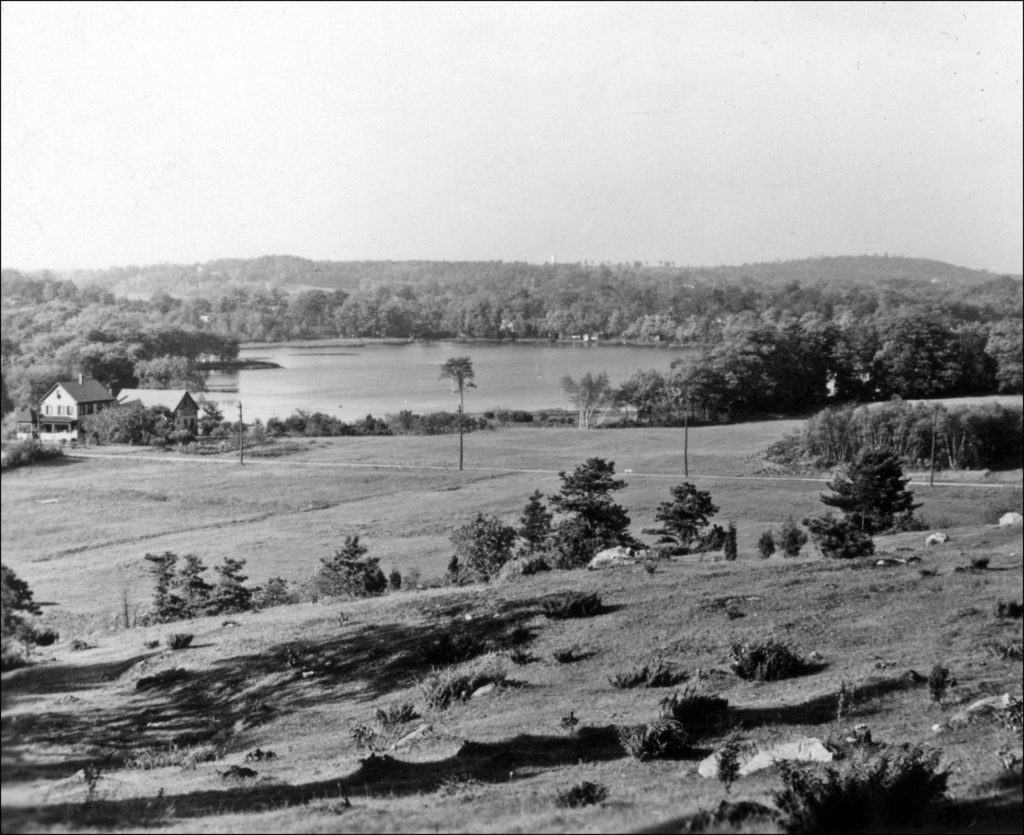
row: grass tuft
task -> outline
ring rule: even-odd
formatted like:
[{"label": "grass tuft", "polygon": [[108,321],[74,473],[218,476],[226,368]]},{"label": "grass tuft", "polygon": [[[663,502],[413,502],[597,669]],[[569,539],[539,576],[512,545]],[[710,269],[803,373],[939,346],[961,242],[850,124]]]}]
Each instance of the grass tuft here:
[{"label": "grass tuft", "polygon": [[602,602],[599,594],[570,591],[557,594],[542,600],[542,610],[544,615],[550,619],[568,619],[589,617],[600,613],[602,609]]},{"label": "grass tuft", "polygon": [[563,792],[559,792],[556,799],[556,805],[560,808],[576,808],[601,803],[608,795],[608,789],[604,785],[588,781],[584,781]]},{"label": "grass tuft", "polygon": [[624,726],[617,729],[619,741],[626,753],[640,761],[671,758],[684,754],[688,749],[689,737],[683,725],[676,720],[662,717],[651,723],[632,726]]},{"label": "grass tuft", "polygon": [[760,681],[775,681],[800,675],[808,669],[808,663],[785,644],[773,639],[751,642],[735,642],[730,646],[731,664],[734,671],[741,679]]}]

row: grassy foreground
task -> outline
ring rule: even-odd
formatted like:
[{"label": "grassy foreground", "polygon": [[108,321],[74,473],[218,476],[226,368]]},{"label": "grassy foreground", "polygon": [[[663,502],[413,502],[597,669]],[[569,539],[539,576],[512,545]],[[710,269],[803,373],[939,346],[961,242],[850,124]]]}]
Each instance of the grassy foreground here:
[{"label": "grassy foreground", "polygon": [[[362,438],[302,441],[286,456],[234,464],[123,448],[3,475],[2,557],[33,589],[63,639],[36,654],[36,665],[3,676],[3,831],[541,831],[678,830],[688,817],[726,797],[722,784],[696,775],[697,761],[719,745],[725,730],[680,759],[640,762],[625,755],[615,728],[653,720],[670,688],[617,690],[609,677],[658,660],[729,699],[731,720],[750,743],[843,736],[855,723],[867,723],[876,741],[933,744],[950,770],[950,830],[1017,831],[1021,823],[1020,775],[1003,769],[997,751],[1020,744],[1011,731],[988,719],[936,734],[931,728],[980,695],[1021,694],[1021,665],[994,650],[1021,636],[1021,620],[995,617],[996,600],[1021,599],[1022,529],[997,529],[991,515],[1019,492],[1020,473],[938,475],[936,487],[914,486],[921,517],[952,536],[948,544],[925,548],[925,532],[880,538],[879,550],[922,562],[881,567],[824,560],[808,549],[797,559],[758,559],[753,545],[763,529],[821,510],[822,482],[766,478],[755,454],[797,424],[778,421],[690,431],[690,480],[711,492],[721,511],[715,522],[737,522],[741,558],[734,563],[687,558],[662,563],[652,575],[638,565],[601,572],[556,572],[488,586],[403,592],[372,600],[283,607],[260,613],[136,629],[110,628],[124,604],[144,610],[153,589],[142,554],[167,550],[198,554],[210,566],[226,555],[245,558],[252,583],[277,575],[300,580],[354,532],[387,569],[440,576],[450,554],[450,531],[482,510],[514,522],[531,491],[557,492],[558,474],[595,455],[613,460],[629,486],[616,497],[629,509],[637,535],[682,477],[681,431],[506,430],[466,436],[466,472],[458,472],[453,438]],[[438,642],[455,631],[471,633],[490,654],[452,666],[502,665],[510,682],[445,709],[427,707],[421,682],[439,665]],[[807,675],[772,683],[747,683],[727,671],[729,643],[771,635],[823,660]],[[378,743],[378,757],[353,742],[353,728],[374,724],[375,710],[410,702],[420,716]],[[548,620],[542,612],[545,599],[562,589],[600,593],[602,612],[579,620]],[[943,705],[932,703],[927,687],[905,676],[942,662],[959,680]],[[555,795],[585,780],[608,786],[608,798],[596,807],[562,809]],[[781,783],[773,768],[738,780],[729,796],[766,802]],[[172,632],[196,634],[187,650],[165,648]],[[985,571],[953,572],[981,556],[990,559]],[[839,717],[837,696],[843,685],[854,695]],[[251,768],[257,775],[232,778],[232,766]],[[245,762],[258,747],[275,758]],[[555,652],[573,648],[573,660],[559,662]],[[580,720],[574,729],[561,723],[571,713]],[[91,648],[72,652],[72,637]]]}]

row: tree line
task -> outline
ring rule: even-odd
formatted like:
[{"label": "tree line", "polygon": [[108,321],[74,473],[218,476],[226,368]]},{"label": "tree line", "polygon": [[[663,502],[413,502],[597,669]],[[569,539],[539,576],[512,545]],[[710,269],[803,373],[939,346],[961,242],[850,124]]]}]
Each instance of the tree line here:
[{"label": "tree line", "polygon": [[[50,274],[2,273],[4,409],[32,403],[54,381],[84,372],[114,387],[202,385],[202,359],[235,359],[239,342],[348,337],[522,339],[594,334],[602,338],[687,346],[698,350],[699,360],[686,362],[663,396],[656,379],[639,384],[645,419],[663,420],[680,411],[671,390],[685,388],[689,408],[708,420],[763,413],[793,413],[829,402],[1022,391],[1022,279],[985,274],[931,262],[865,257],[695,270],[665,265],[380,262],[343,265],[278,259],[125,269],[117,276],[76,274],[76,282]],[[145,298],[114,295],[109,286],[149,290]]]}]

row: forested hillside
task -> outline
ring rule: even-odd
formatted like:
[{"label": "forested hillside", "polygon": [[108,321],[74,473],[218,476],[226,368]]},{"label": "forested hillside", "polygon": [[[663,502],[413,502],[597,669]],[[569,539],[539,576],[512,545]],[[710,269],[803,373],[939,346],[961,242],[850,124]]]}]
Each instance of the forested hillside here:
[{"label": "forested hillside", "polygon": [[2,272],[4,410],[31,403],[56,379],[83,371],[117,388],[158,380],[168,385],[196,384],[201,359],[235,357],[238,342],[345,337],[556,339],[587,333],[610,339],[696,346],[702,352],[667,378],[634,380],[634,402],[685,400],[706,419],[727,419],[749,414],[790,413],[830,402],[1021,391],[1022,277],[1000,276],[920,259],[862,256],[705,268],[633,264],[535,264],[495,262],[317,262],[298,258],[270,256],[246,260],[220,260],[201,265],[158,265],[66,274]]}]

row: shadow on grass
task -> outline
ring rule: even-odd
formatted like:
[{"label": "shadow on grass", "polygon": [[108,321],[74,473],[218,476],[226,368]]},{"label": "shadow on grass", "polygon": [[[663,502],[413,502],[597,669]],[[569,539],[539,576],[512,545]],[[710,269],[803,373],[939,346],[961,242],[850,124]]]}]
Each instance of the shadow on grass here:
[{"label": "shadow on grass", "polygon": [[171,653],[163,668],[153,667],[146,678],[130,679],[132,666],[159,653],[144,653],[123,661],[80,665],[42,665],[26,668],[3,683],[4,705],[33,694],[55,695],[117,682],[112,698],[100,704],[56,704],[50,709],[5,716],[2,725],[4,780],[9,780],[7,766],[27,768],[39,746],[61,746],[78,750],[84,745],[115,754],[115,766],[142,748],[227,741],[233,733],[299,710],[337,702],[342,689],[347,699],[366,702],[408,687],[436,668],[469,661],[486,653],[515,650],[532,642],[539,627],[527,622],[541,611],[540,599],[496,602],[475,610],[470,619],[430,616],[424,621],[339,626],[337,633],[316,641],[279,643],[254,653],[226,657],[201,670],[187,670],[188,651]]},{"label": "shadow on grass", "polygon": [[451,758],[425,762],[407,762],[387,756],[371,755],[349,775],[294,786],[259,782],[259,777],[231,783],[223,780],[223,788],[150,798],[119,800],[99,800],[90,804],[64,803],[25,808],[3,807],[4,831],[18,831],[29,823],[35,827],[57,824],[114,828],[140,826],[140,813],[148,808],[156,815],[162,809],[173,809],[174,818],[181,819],[236,812],[252,812],[298,806],[317,800],[366,797],[389,797],[433,793],[453,779],[467,778],[486,783],[503,783],[532,777],[532,770],[585,762],[605,762],[625,757],[614,726],[581,728],[574,736],[521,735],[495,743],[466,742]]},{"label": "shadow on grass", "polygon": [[[762,707],[730,708],[729,716],[747,727],[756,727],[781,724],[794,725],[819,725],[834,721],[837,716],[838,696],[837,692],[822,695],[796,704]],[[869,703],[891,693],[925,686],[907,675],[870,681],[856,687],[854,691],[850,719],[867,716],[875,711]]]}]

